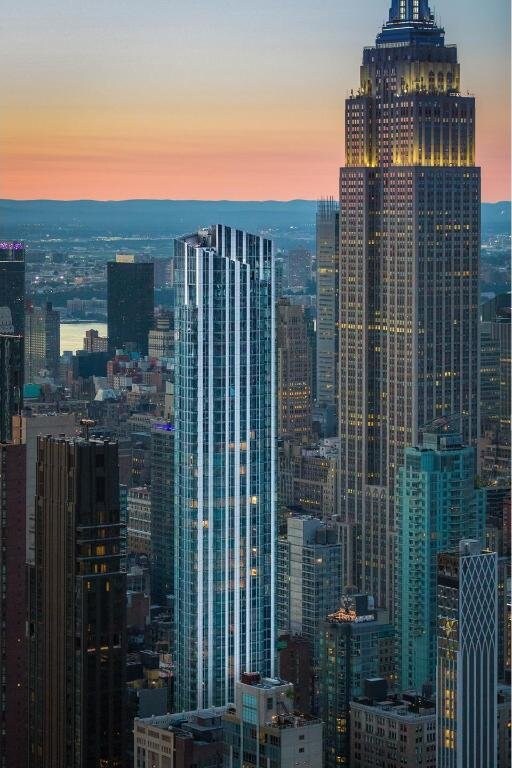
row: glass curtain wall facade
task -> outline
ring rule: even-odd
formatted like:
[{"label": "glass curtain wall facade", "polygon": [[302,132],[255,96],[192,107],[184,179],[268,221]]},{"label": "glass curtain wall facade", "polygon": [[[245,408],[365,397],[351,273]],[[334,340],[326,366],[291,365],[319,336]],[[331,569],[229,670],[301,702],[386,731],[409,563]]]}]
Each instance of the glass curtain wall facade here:
[{"label": "glass curtain wall facade", "polygon": [[275,304],[272,241],[219,225],[175,242],[176,315],[175,426],[175,547],[174,570],[175,592],[175,703],[177,711],[220,705],[233,700],[234,684],[244,670],[255,670],[264,675],[274,675],[276,504],[275,498],[276,442]]},{"label": "glass curtain wall facade", "polygon": [[479,437],[479,333],[480,171],[475,166],[475,98],[461,95],[457,47],[444,43],[444,30],[437,26],[426,2],[393,2],[388,19],[374,46],[364,49],[359,90],[346,101],[346,164],[340,175],[340,338],[339,371],[340,499],[343,522],[353,528],[355,543],[354,570],[345,580],[374,595],[380,606],[392,606],[395,474],[403,463],[404,447],[418,442],[420,428],[438,418],[454,414],[461,415],[464,443],[474,444]]},{"label": "glass curtain wall facade", "polygon": [[433,432],[424,435],[421,446],[406,448],[404,466],[399,470],[396,490],[397,556],[395,600],[395,615],[399,646],[397,661],[401,690],[421,691],[424,683],[435,683],[437,627],[437,556],[439,552],[455,548],[463,537],[482,538],[484,534],[485,506],[485,490],[475,488],[475,450],[463,445],[460,435]]}]

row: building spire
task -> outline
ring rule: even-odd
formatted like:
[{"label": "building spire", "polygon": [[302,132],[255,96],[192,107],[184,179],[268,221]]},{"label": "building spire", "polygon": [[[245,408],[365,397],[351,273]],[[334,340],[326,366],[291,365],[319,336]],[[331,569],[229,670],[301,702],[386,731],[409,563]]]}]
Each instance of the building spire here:
[{"label": "building spire", "polygon": [[431,21],[433,16],[430,10],[428,0],[392,0],[389,16],[389,23],[413,22]]}]

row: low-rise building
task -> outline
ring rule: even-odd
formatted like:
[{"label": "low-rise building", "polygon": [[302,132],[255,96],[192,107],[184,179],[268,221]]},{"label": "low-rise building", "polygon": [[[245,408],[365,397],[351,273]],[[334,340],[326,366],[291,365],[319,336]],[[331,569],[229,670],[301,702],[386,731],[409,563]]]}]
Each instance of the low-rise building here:
[{"label": "low-rise building", "polygon": [[434,700],[412,693],[405,693],[400,696],[386,696],[386,681],[382,679],[365,680],[364,690],[365,696],[351,702],[350,709],[351,730],[350,749],[350,768],[377,768],[384,765],[388,768],[415,768],[419,765],[423,768],[436,768],[436,721]]},{"label": "low-rise building", "polygon": [[224,751],[222,717],[226,708],[212,708],[204,710],[134,720],[134,768],[222,768]]},{"label": "low-rise building", "polygon": [[242,765],[246,768],[298,768],[322,768],[323,764],[323,724],[318,718],[296,712],[293,702],[294,696],[292,684],[276,679],[263,678],[257,673],[244,673],[235,685],[235,707],[229,707],[223,717],[225,749],[224,768],[237,768]]}]

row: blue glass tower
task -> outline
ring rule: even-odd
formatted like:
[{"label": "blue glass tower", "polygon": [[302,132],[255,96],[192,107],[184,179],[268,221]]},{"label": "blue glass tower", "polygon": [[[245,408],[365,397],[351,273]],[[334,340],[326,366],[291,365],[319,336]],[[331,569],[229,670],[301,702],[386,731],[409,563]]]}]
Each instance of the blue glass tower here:
[{"label": "blue glass tower", "polygon": [[275,476],[276,467],[275,348],[275,304],[271,240],[219,225],[175,242],[176,314],[174,529],[175,535],[174,580],[175,596],[175,709],[184,710],[224,704],[234,698],[234,684],[243,671],[254,670],[264,675],[274,674],[275,554],[276,539]]},{"label": "blue glass tower", "polygon": [[457,547],[462,537],[482,538],[484,530],[485,508],[485,490],[475,489],[475,456],[473,447],[463,446],[460,435],[432,431],[424,434],[422,446],[405,449],[404,466],[398,471],[396,492],[397,556],[395,599],[395,614],[399,645],[399,660],[398,669],[402,688],[420,691],[423,683],[435,681],[437,604],[436,593],[437,553]]}]

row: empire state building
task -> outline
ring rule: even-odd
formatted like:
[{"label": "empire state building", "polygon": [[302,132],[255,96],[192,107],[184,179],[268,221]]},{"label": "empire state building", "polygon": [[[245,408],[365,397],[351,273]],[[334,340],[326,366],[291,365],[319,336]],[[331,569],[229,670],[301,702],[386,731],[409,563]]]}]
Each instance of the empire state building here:
[{"label": "empire state building", "polygon": [[379,605],[392,607],[395,475],[403,462],[404,447],[417,444],[423,426],[445,417],[459,418],[466,442],[475,443],[479,435],[478,318],[480,226],[480,170],[475,167],[475,98],[461,95],[457,46],[445,44],[444,30],[437,25],[426,0],[393,0],[388,20],[377,37],[375,45],[364,49],[359,89],[346,100],[346,164],[340,175],[340,334],[339,367],[340,498],[342,520],[352,546],[346,580],[374,595]]}]

